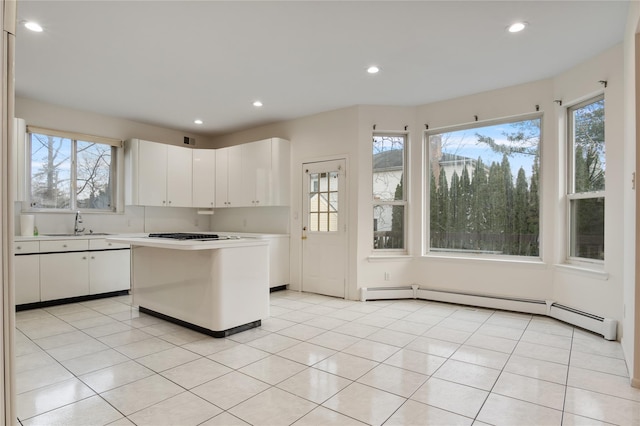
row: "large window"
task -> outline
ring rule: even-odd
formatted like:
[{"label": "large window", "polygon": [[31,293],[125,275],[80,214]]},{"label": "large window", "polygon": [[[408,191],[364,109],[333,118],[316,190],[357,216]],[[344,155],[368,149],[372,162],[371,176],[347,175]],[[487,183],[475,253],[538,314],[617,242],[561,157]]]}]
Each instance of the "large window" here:
[{"label": "large window", "polygon": [[115,211],[115,162],[117,141],[110,143],[82,140],[61,132],[29,129],[29,138],[30,172],[28,187],[30,191],[30,207],[36,209]]},{"label": "large window", "polygon": [[539,185],[541,118],[537,116],[524,120],[503,122],[475,127],[428,133],[429,193],[430,208],[429,225],[431,251],[475,253],[500,255],[539,256]]},{"label": "large window", "polygon": [[377,250],[405,250],[405,228],[406,198],[404,186],[405,167],[406,157],[405,151],[406,141],[406,135],[392,135],[378,134],[373,136],[373,221],[374,226],[373,233],[373,247]]},{"label": "large window", "polygon": [[604,260],[604,216],[605,194],[605,105],[603,96],[596,98],[568,108],[569,172],[568,187],[569,235],[569,258],[595,260]]}]

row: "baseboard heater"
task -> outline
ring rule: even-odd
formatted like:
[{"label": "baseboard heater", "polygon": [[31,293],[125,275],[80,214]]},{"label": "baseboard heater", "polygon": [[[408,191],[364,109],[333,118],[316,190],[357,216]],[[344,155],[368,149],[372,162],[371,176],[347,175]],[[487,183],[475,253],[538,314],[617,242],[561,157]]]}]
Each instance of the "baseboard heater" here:
[{"label": "baseboard heater", "polygon": [[418,285],[399,287],[387,287],[361,288],[360,301],[375,300],[404,299],[419,299],[504,310],[541,315],[545,315],[601,335],[608,340],[617,340],[617,321],[609,318],[605,318],[547,300],[541,300],[484,295],[422,288]]}]

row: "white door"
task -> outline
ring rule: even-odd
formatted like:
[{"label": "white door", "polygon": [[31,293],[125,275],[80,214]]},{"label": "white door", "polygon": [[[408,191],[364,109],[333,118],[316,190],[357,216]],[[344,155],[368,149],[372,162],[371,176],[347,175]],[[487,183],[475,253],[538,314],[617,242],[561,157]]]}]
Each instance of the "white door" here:
[{"label": "white door", "polygon": [[302,287],[303,291],[345,298],[347,245],[346,222],[346,184],[345,159],[309,163],[303,164],[303,202]]}]

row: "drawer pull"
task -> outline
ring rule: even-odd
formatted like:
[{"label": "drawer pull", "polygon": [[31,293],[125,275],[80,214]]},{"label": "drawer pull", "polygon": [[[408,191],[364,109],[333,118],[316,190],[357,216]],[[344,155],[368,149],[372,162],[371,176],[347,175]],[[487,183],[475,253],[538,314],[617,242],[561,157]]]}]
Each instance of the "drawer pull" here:
[{"label": "drawer pull", "polygon": [[17,246],[16,249],[16,250],[20,250],[23,248],[21,246]]},{"label": "drawer pull", "polygon": [[63,244],[63,248],[67,248],[67,244]]}]

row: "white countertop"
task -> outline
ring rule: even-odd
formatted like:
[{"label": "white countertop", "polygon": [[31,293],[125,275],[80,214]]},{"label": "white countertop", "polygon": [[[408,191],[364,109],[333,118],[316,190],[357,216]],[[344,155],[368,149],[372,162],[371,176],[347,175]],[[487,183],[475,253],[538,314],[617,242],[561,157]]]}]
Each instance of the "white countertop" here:
[{"label": "white countertop", "polygon": [[107,241],[111,242],[129,244],[133,246],[143,246],[167,249],[186,250],[206,250],[228,248],[267,245],[268,241],[257,238],[243,238],[224,240],[210,240],[206,241],[188,240],[178,240],[163,238],[150,238],[147,236],[139,236],[113,236],[107,237]]}]

